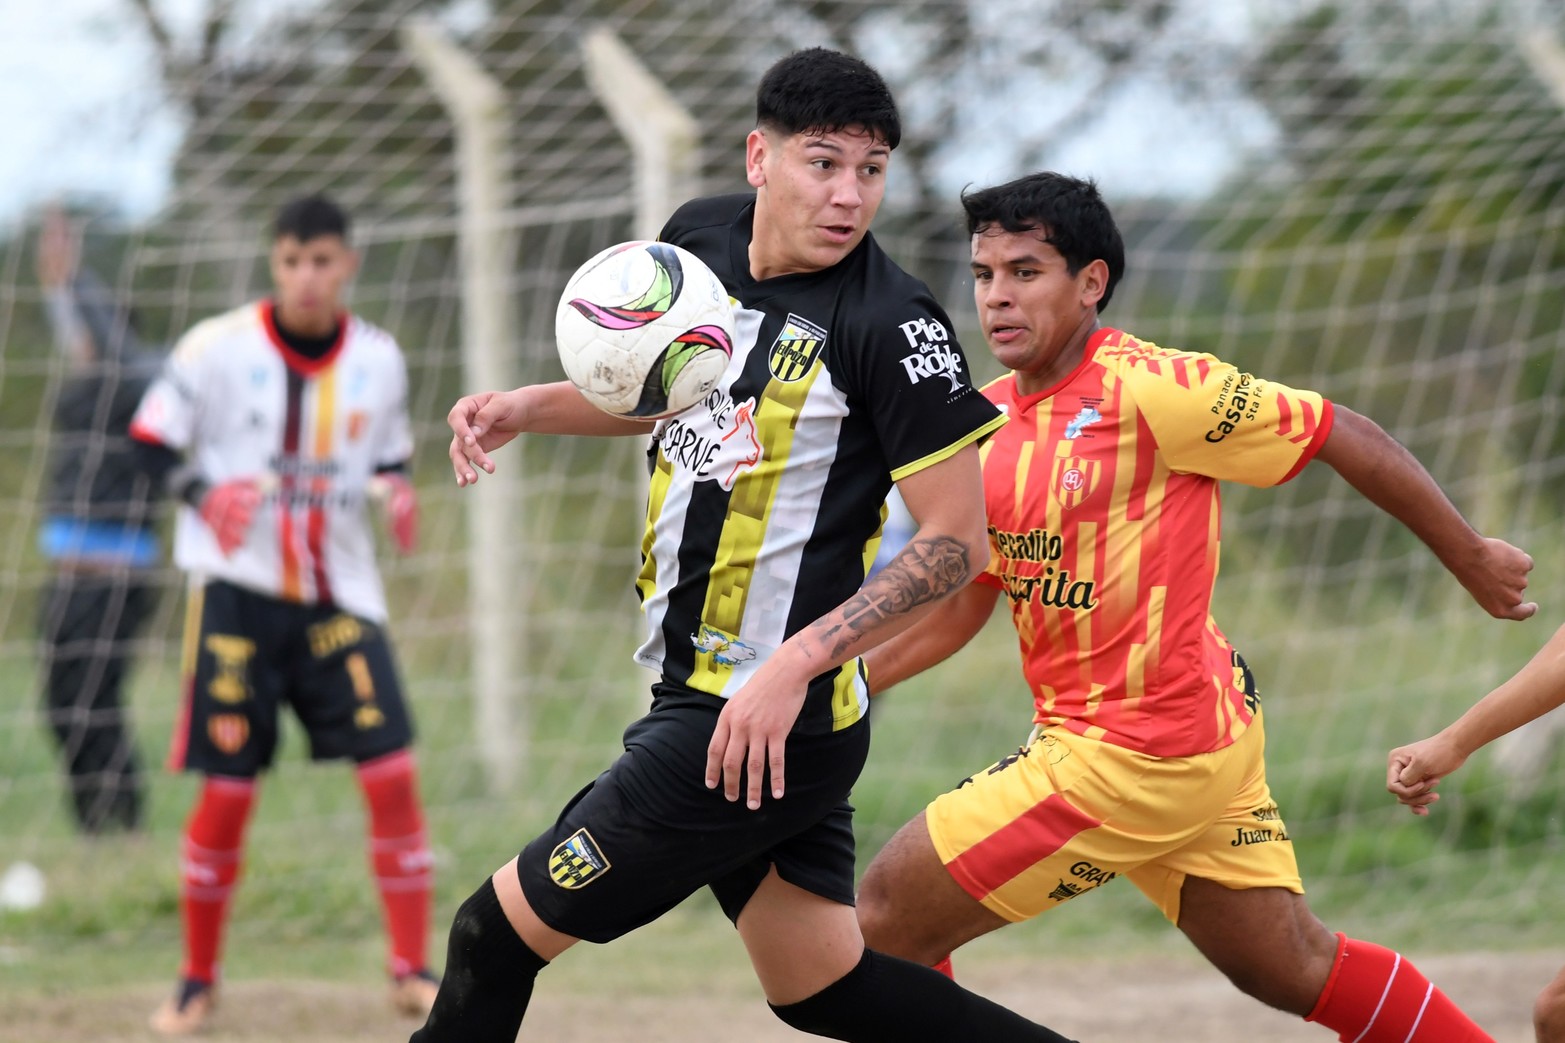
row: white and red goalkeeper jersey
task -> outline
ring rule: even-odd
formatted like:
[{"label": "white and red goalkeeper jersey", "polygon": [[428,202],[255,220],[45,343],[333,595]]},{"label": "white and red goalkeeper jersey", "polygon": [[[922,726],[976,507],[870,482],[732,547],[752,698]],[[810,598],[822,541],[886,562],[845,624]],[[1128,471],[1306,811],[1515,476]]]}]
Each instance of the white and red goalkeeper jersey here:
[{"label": "white and red goalkeeper jersey", "polygon": [[176,529],[175,561],[182,568],[290,601],[332,604],[376,622],[387,618],[366,506],[368,484],[378,469],[408,461],[413,446],[406,406],[407,375],[400,349],[390,334],[356,317],[344,316],[338,341],[318,360],[289,349],[277,332],[270,301],[261,301],[199,323],[183,337],[141,403],[131,427],[133,436],[185,452],[204,480],[213,485],[240,478],[256,479],[267,495],[243,544],[227,557],[195,509],[181,506]]}]

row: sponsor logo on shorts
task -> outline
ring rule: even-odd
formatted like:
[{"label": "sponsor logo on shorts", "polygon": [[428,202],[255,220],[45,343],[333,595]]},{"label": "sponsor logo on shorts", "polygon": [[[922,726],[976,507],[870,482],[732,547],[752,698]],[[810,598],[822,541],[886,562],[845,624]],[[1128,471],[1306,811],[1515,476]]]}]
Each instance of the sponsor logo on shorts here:
[{"label": "sponsor logo on shorts", "polygon": [[1236,837],[1230,841],[1230,845],[1235,847],[1274,842],[1287,841],[1291,839],[1284,829],[1275,829],[1268,826],[1255,829],[1248,829],[1241,827],[1235,827]]},{"label": "sponsor logo on shorts", "polygon": [[240,714],[218,714],[210,717],[207,723],[208,735],[214,746],[224,754],[233,755],[244,747],[249,737],[249,723],[247,718]]},{"label": "sponsor logo on shorts", "polygon": [[366,658],[362,652],[352,652],[346,658],[344,664],[354,690],[355,696],[360,703],[354,714],[355,726],[360,730],[367,730],[382,726],[385,722],[385,716],[376,703],[373,676]]},{"label": "sponsor logo on shorts", "polygon": [[359,643],[364,639],[366,627],[354,616],[344,613],[340,613],[321,622],[313,624],[308,628],[307,635],[312,655],[317,658],[325,658],[335,652]]},{"label": "sponsor logo on shorts", "polygon": [[1088,888],[1072,882],[1061,879],[1056,887],[1049,892],[1048,898],[1055,902],[1064,902],[1085,892]]},{"label": "sponsor logo on shorts", "polygon": [[1098,867],[1087,861],[1078,861],[1070,867],[1071,875],[1094,887],[1100,886],[1116,878],[1118,874]]},{"label": "sponsor logo on shorts", "polygon": [[611,868],[611,864],[603,854],[597,843],[586,828],[582,828],[557,846],[552,852],[549,863],[550,876],[558,886],[567,889],[578,889],[599,878]]},{"label": "sponsor logo on shorts", "polygon": [[1057,903],[1063,902],[1106,884],[1118,876],[1116,872],[1103,869],[1088,861],[1080,860],[1070,865],[1069,872],[1074,880],[1059,879],[1057,885],[1048,893],[1048,898]]},{"label": "sponsor logo on shorts", "polygon": [[255,643],[250,639],[232,635],[211,634],[206,637],[204,644],[207,651],[215,659],[216,673],[208,683],[208,693],[219,702],[231,705],[245,701],[250,694],[247,676],[247,665],[255,651]]}]

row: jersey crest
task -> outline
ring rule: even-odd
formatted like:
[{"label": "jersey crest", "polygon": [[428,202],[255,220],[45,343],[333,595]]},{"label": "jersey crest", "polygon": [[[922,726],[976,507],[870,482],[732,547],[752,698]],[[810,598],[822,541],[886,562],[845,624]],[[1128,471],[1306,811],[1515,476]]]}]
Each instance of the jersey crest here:
[{"label": "jersey crest", "polygon": [[823,347],[827,334],[825,330],[791,312],[768,353],[768,368],[774,378],[785,383],[793,383],[803,378],[815,364]]},{"label": "jersey crest", "polygon": [[1075,508],[1090,495],[1095,485],[1101,468],[1099,461],[1077,456],[1061,457],[1055,461],[1051,486],[1055,499],[1065,509]]}]

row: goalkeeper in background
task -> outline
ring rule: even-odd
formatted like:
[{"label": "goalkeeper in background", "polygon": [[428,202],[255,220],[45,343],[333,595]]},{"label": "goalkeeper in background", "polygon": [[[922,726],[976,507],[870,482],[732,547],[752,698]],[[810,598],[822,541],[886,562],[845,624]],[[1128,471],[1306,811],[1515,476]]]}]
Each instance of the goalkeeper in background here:
[{"label": "goalkeeper in background", "polygon": [[385,627],[387,612],[366,511],[372,495],[384,499],[392,534],[404,554],[415,540],[416,506],[406,471],[412,452],[404,359],[393,337],[343,309],[343,292],[358,266],[346,214],[327,198],[310,195],[285,205],[276,217],[270,260],[274,296],[200,323],[183,337],[141,404],[131,428],[147,470],[181,501],[174,557],[190,575],[184,655],[185,699],[173,740],[169,766],[206,776],[186,826],[180,863],[185,955],[175,994],[153,1014],[152,1028],[169,1036],[194,1032],[208,1019],[215,997],[221,938],[260,774],[273,762],[281,706],[290,705],[308,734],[312,759],[352,759],[368,811],[370,859],[389,934],[393,1005],[409,1015],[425,1014],[438,986],[425,961],[433,873],[411,750],[412,728]]},{"label": "goalkeeper in background", "polygon": [[985,573],[865,659],[877,693],[949,657],[977,634],[1003,596],[1011,610],[1035,704],[1035,734],[1026,746],[935,799],[876,855],[863,878],[858,907],[868,945],[935,966],[968,940],[1042,914],[1123,874],[1245,993],[1360,1043],[1480,1043],[1489,1037],[1403,957],[1385,948],[1328,931],[1306,904],[1291,840],[1266,781],[1262,706],[1249,668],[1212,619],[1211,601],[1219,560],[1220,480],[1267,488],[1289,480],[1317,457],[1422,539],[1487,612],[1499,618],[1526,619],[1537,607],[1522,600],[1531,559],[1517,548],[1474,532],[1412,456],[1372,422],[1315,394],[1251,376],[1209,355],[1166,349],[1098,322],[1125,267],[1122,239],[1094,184],[1049,172],[964,195],[978,318],[992,354],[1012,372],[983,389],[1012,419],[982,449],[991,555]]},{"label": "goalkeeper in background", "polygon": [[68,369],[53,407],[48,474],[38,543],[53,572],[39,605],[45,712],[66,769],[75,824],[85,834],[137,830],[142,821],[143,784],[123,690],[134,641],[152,612],[155,599],[152,571],[162,557],[151,517],[156,495],[135,462],[127,427],[161,359],[140,345],[130,313],[91,270],[79,264],[77,237],[64,213],[54,208],[45,213],[37,247],[37,270],[56,347]]},{"label": "goalkeeper in background", "polygon": [[[1388,756],[1387,789],[1416,815],[1428,816],[1429,806],[1440,799],[1435,790],[1443,778],[1460,768],[1473,753],[1490,742],[1538,718],[1565,703],[1565,627],[1561,628],[1521,670],[1481,699],[1457,720],[1432,737],[1391,750]],[[1534,1022],[1538,1043],[1565,1043],[1565,969],[1541,991],[1534,1008]]]}]

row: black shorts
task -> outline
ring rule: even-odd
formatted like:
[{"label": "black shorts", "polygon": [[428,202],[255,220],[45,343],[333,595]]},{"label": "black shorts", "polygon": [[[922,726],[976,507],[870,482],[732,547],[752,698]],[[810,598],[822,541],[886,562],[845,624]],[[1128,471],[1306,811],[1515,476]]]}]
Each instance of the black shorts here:
[{"label": "black shorts", "polygon": [[765,793],[760,810],[750,811],[742,798],[732,803],[704,784],[706,753],[723,702],[710,696],[659,683],[650,712],[624,732],[625,754],[567,804],[552,829],[525,846],[518,860],[518,874],[527,901],[545,924],[567,935],[603,943],[653,921],[703,886],[709,886],[729,918],[734,921],[773,865],[785,882],[850,907],[854,900],[854,844],[849,793],[866,760],[870,731],[867,718],[842,732],[789,737],[786,748],[787,790],[780,801]]},{"label": "black shorts", "polygon": [[279,707],[285,702],[292,707],[308,735],[311,757],[316,760],[348,758],[360,763],[406,747],[412,740],[411,725],[387,636],[381,626],[328,605],[308,605],[284,601],[220,581],[210,581],[189,591],[183,659],[185,705],[173,737],[169,768],[250,778],[271,765],[278,741]]}]

